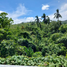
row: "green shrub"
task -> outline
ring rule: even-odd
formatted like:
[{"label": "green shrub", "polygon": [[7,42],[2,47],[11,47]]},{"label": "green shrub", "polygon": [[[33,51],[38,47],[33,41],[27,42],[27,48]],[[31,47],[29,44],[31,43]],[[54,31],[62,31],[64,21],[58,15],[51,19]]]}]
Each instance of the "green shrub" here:
[{"label": "green shrub", "polygon": [[45,43],[43,44],[41,43],[43,42],[39,43],[38,47],[37,45],[38,51],[41,51],[42,49],[45,45]]},{"label": "green shrub", "polygon": [[11,56],[15,54],[15,49],[16,51],[15,47],[16,45],[14,41],[12,40],[3,40],[0,45],[0,56],[3,57]]},{"label": "green shrub", "polygon": [[46,46],[42,48],[42,55],[45,56],[47,52],[47,47]]},{"label": "green shrub", "polygon": [[23,36],[24,38],[28,38],[29,40],[30,37],[28,33],[26,32],[22,32],[17,35],[19,36]]},{"label": "green shrub", "polygon": [[57,41],[55,40],[63,36],[63,34],[61,33],[55,33],[51,35],[50,40]]},{"label": "green shrub", "polygon": [[32,48],[30,46],[29,48],[25,48],[26,55],[29,57],[32,57],[33,53],[34,53]]},{"label": "green shrub", "polygon": [[66,67],[67,65],[67,59],[65,57],[61,56],[51,55],[53,56],[50,55],[46,57],[29,57],[21,55],[22,56],[18,55],[20,56],[15,55],[10,57],[4,58],[0,58],[0,64],[4,64],[17,65],[30,66],[34,66],[47,67],[51,67],[55,66],[58,67],[56,66]]},{"label": "green shrub", "polygon": [[17,47],[16,45],[16,50],[17,48],[16,53],[18,55],[25,55],[26,54],[25,50],[26,46],[22,46],[18,45]]},{"label": "green shrub", "polygon": [[12,33],[13,32],[9,31],[8,30],[7,35],[12,35]]},{"label": "green shrub", "polygon": [[62,37],[57,39],[56,42],[59,43],[64,43],[64,45],[67,49],[67,37],[66,36],[62,36]]},{"label": "green shrub", "polygon": [[28,31],[36,31],[37,29],[37,28],[31,25],[32,26],[26,26],[26,28],[24,28]]},{"label": "green shrub", "polygon": [[4,29],[0,29],[0,33],[4,33]]},{"label": "green shrub", "polygon": [[19,45],[28,47],[29,44],[28,40],[24,39],[26,40],[20,39],[18,39],[18,43]]},{"label": "green shrub", "polygon": [[42,57],[42,52],[38,51],[40,52],[35,52],[33,55],[33,57]]},{"label": "green shrub", "polygon": [[4,34],[0,33],[0,40],[3,40],[3,35]]},{"label": "green shrub", "polygon": [[7,29],[0,29],[0,36],[3,36],[1,37],[0,38],[0,40],[7,39],[7,35],[12,35],[11,31],[10,31]]},{"label": "green shrub", "polygon": [[51,31],[53,33],[60,31],[58,30],[61,25],[59,21],[58,22],[54,21],[52,21],[49,26],[49,31]]},{"label": "green shrub", "polygon": [[7,35],[6,38],[6,40],[15,40],[16,38],[16,36],[12,35]]},{"label": "green shrub", "polygon": [[64,24],[60,26],[59,31],[62,31],[60,32],[65,33],[67,30],[67,24]]},{"label": "green shrub", "polygon": [[18,44],[22,46],[31,47],[34,51],[35,53],[36,49],[36,47],[32,42],[31,44],[28,40],[24,39],[26,40],[20,39],[18,39]]},{"label": "green shrub", "polygon": [[37,30],[36,32],[36,36],[38,40],[41,40],[41,36],[39,32]]},{"label": "green shrub", "polygon": [[36,33],[37,32],[33,31],[29,34],[32,35],[36,35]]},{"label": "green shrub", "polygon": [[48,46],[44,46],[42,49],[42,54],[43,56],[55,54],[58,55],[66,55],[66,47],[64,47],[64,44],[60,43],[61,44],[56,44],[52,43],[54,44],[49,44]]}]

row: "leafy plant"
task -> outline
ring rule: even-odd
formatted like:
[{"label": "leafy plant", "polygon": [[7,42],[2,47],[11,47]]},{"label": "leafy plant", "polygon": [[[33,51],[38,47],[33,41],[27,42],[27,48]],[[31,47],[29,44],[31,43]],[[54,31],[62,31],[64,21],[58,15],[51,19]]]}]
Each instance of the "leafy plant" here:
[{"label": "leafy plant", "polygon": [[59,29],[60,32],[65,33],[67,30],[67,24],[64,24],[60,26]]},{"label": "leafy plant", "polygon": [[3,40],[0,45],[0,57],[4,57],[11,56],[15,54],[16,48],[15,49],[16,43],[12,40]]},{"label": "leafy plant", "polygon": [[33,57],[42,57],[42,52],[35,52],[33,55]]},{"label": "leafy plant", "polygon": [[29,48],[25,48],[26,55],[30,57],[34,54],[32,53],[34,53],[32,48],[30,46]]},{"label": "leafy plant", "polygon": [[5,17],[8,15],[8,14],[4,12],[0,13],[0,28],[3,28],[10,27],[10,26],[13,22],[12,18]]}]

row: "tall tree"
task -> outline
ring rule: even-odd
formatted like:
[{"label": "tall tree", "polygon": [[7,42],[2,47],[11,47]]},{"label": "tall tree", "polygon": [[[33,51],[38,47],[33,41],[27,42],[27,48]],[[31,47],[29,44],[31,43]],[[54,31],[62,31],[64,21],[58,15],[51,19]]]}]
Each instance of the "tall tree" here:
[{"label": "tall tree", "polygon": [[36,17],[36,21],[38,27],[39,25],[39,20],[38,16],[34,16]]},{"label": "tall tree", "polygon": [[3,28],[10,27],[11,23],[13,23],[13,22],[12,18],[5,17],[8,15],[8,14],[4,12],[2,13],[0,13],[0,28]]},{"label": "tall tree", "polygon": [[54,13],[55,16],[53,17],[59,20],[59,17],[63,18],[62,17],[59,13],[59,9],[57,9],[55,15]]},{"label": "tall tree", "polygon": [[50,19],[47,15],[47,19],[46,20],[48,21],[45,21],[49,24],[50,23]]},{"label": "tall tree", "polygon": [[45,12],[42,17],[43,18],[45,19],[43,19],[44,23],[48,23],[46,21],[46,17]]}]

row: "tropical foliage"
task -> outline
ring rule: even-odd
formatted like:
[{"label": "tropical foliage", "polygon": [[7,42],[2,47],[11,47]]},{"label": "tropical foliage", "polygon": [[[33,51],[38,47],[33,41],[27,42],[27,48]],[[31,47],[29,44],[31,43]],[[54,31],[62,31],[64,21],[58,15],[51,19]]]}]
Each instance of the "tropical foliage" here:
[{"label": "tropical foliage", "polygon": [[17,24],[12,25],[10,24],[14,21],[12,19],[10,20],[7,16],[6,18],[7,13],[1,13],[0,16],[0,64],[8,64],[15,65],[36,66],[52,67],[66,67],[67,65],[67,24],[62,24],[61,21],[50,21],[50,18],[45,15],[47,14],[43,14],[42,18],[44,18],[43,21],[39,22],[39,18],[40,17],[36,16],[36,22],[32,22]]}]

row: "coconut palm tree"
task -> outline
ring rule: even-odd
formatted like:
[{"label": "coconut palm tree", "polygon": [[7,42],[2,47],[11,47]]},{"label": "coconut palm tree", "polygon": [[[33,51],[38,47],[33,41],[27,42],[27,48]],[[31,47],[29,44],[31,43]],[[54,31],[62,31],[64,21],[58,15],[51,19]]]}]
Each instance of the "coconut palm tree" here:
[{"label": "coconut palm tree", "polygon": [[53,17],[59,20],[59,17],[63,18],[62,17],[59,13],[59,9],[57,9],[55,15],[54,13],[55,16]]}]

